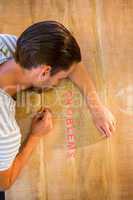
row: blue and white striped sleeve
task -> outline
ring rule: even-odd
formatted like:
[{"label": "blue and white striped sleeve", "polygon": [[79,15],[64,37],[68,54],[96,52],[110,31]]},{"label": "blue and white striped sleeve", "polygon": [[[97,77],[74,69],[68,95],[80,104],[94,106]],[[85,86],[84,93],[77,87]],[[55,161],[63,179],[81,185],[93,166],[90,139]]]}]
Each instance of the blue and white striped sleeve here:
[{"label": "blue and white striped sleeve", "polygon": [[[4,103],[2,102],[0,102],[0,171],[3,171],[9,169],[12,164],[15,158],[19,151],[19,149],[21,145],[21,135],[19,127],[16,122],[15,117],[13,113],[9,108],[10,107],[12,102],[9,102],[9,98],[7,102],[6,101],[4,97]],[[1,91],[0,94],[1,95]],[[1,100],[1,96],[0,97]]]},{"label": "blue and white striped sleeve", "polygon": [[[19,148],[21,144],[21,136],[19,127],[16,122],[15,115],[15,104],[12,98],[1,89],[0,90],[0,171],[7,170],[12,164],[18,152],[19,152]],[[5,34],[0,34],[0,64],[4,63],[5,62],[10,58],[12,57],[16,47],[17,38],[15,35]]]},{"label": "blue and white striped sleeve", "polygon": [[0,34],[0,64],[4,63],[5,62],[10,58],[12,58],[16,48],[17,38],[17,36],[8,34]]}]

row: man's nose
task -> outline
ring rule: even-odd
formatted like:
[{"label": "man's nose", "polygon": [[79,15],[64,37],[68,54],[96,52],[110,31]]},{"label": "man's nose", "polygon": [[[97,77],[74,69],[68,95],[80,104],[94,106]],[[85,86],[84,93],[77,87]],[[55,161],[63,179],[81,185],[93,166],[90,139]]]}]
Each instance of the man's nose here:
[{"label": "man's nose", "polygon": [[53,84],[53,86],[57,86],[59,84],[59,80],[57,81]]}]

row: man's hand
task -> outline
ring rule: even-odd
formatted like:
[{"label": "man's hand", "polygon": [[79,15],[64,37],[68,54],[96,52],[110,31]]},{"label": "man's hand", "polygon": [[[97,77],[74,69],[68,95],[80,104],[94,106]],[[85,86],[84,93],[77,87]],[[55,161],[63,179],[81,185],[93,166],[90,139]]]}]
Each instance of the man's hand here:
[{"label": "man's hand", "polygon": [[96,108],[91,110],[92,118],[92,119],[95,124],[95,125],[97,128],[103,135],[108,137],[111,136],[112,132],[114,132],[116,128],[116,120],[112,113],[110,112],[108,108],[103,105],[98,105],[100,106],[94,107]]},{"label": "man's hand", "polygon": [[31,131],[31,135],[37,137],[41,137],[48,133],[52,130],[53,126],[52,117],[51,111],[47,108],[44,108],[43,110],[39,112],[34,116],[32,120]]}]

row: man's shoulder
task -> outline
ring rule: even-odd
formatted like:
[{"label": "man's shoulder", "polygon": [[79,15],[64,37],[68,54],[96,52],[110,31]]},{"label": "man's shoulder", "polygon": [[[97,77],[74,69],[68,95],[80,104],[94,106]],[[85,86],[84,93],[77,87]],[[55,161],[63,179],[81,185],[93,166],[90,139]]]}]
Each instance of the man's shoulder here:
[{"label": "man's shoulder", "polygon": [[13,38],[13,39],[17,40],[18,37],[17,36],[13,34],[1,33],[0,34],[0,39],[6,38],[7,39]]},{"label": "man's shoulder", "polygon": [[15,35],[11,34],[6,34],[0,33],[0,44],[2,45],[6,45],[9,49],[9,50],[13,51],[12,50],[16,45],[17,39],[19,38]]},{"label": "man's shoulder", "polygon": [[16,35],[8,34],[0,34],[0,64],[1,64],[5,62],[9,59],[12,58],[16,48],[17,38],[17,36]]}]

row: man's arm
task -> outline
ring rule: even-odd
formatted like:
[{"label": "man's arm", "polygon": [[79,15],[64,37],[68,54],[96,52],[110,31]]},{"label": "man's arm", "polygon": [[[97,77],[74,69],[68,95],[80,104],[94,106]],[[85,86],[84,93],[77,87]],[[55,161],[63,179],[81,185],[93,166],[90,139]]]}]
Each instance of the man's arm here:
[{"label": "man's arm", "polygon": [[99,97],[97,93],[94,85],[90,75],[87,69],[82,62],[81,62],[77,64],[77,65],[70,75],[69,76],[69,77],[79,88],[83,94],[86,100],[86,102],[90,111],[92,115],[93,120],[95,124],[99,131],[103,134],[107,136],[110,136],[111,134],[115,129],[115,119],[111,112],[104,106]]},{"label": "man's arm", "polygon": [[13,162],[12,166],[8,169],[3,171],[0,171],[0,190],[5,190],[9,189],[16,179],[24,166],[31,155],[31,154],[37,145],[41,137],[50,132],[52,128],[52,116],[48,109],[43,110],[45,111],[40,112],[33,118],[31,128],[31,132],[26,143],[18,154]]},{"label": "man's arm", "polygon": [[30,135],[26,143],[20,153],[18,154],[13,162],[12,166],[8,169],[3,171],[0,171],[0,189],[5,190],[9,189],[14,182],[18,176],[20,172],[31,155],[32,151],[34,150],[38,143],[40,139],[40,137],[35,137],[30,134]]}]

